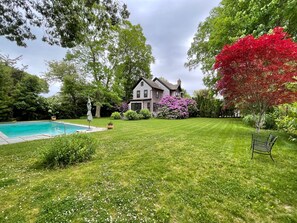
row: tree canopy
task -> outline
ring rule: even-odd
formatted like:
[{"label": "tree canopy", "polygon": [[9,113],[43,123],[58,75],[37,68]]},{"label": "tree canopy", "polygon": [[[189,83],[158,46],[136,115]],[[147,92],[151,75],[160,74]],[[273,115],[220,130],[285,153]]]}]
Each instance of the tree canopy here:
[{"label": "tree canopy", "polygon": [[150,45],[146,43],[146,38],[143,33],[142,27],[139,25],[133,25],[129,22],[126,22],[124,28],[120,29],[118,33],[118,41],[116,47],[112,48],[111,51],[113,59],[115,66],[116,77],[118,81],[122,88],[123,92],[121,96],[127,101],[132,97],[132,93],[134,85],[138,81],[140,77],[150,78],[152,77],[151,70],[151,64],[155,61],[152,53],[152,49]]},{"label": "tree canopy", "polygon": [[85,35],[91,30],[107,30],[110,28],[110,24],[114,25],[129,17],[129,13],[125,4],[121,5],[118,1],[110,0],[25,0],[2,0],[0,4],[0,35],[4,36],[8,39],[15,42],[20,46],[26,46],[26,40],[32,40],[36,39],[36,34],[31,30],[36,27],[43,27],[45,31],[43,38],[43,40],[51,44],[55,44],[70,48],[85,41]]},{"label": "tree canopy", "polygon": [[75,47],[68,51],[66,58],[70,62],[79,66],[80,68],[80,75],[84,77],[87,82],[90,82],[93,87],[92,93],[90,93],[96,106],[96,117],[100,117],[100,110],[103,105],[110,106],[119,103],[122,99],[129,100],[132,91],[132,87],[141,76],[146,77],[151,77],[150,65],[154,60],[152,54],[150,45],[147,44],[140,25],[132,25],[130,22],[126,21],[119,26],[115,26],[108,31],[96,32],[88,33],[88,37],[86,42]]},{"label": "tree canopy", "polygon": [[260,121],[266,110],[272,106],[294,102],[297,100],[297,92],[293,87],[297,82],[297,44],[282,30],[284,28],[276,27],[271,34],[265,34],[255,39],[252,34],[240,39],[232,45],[226,45],[221,52],[216,58],[215,68],[221,78],[217,83],[217,88],[229,105],[234,105],[241,109],[249,111],[260,115]]},{"label": "tree canopy", "polygon": [[6,60],[0,59],[0,121],[6,121],[15,118],[23,120],[30,120],[34,119],[41,118],[44,113],[44,103],[43,98],[38,94],[45,93],[49,90],[46,81],[34,75],[29,74],[15,67],[14,66],[17,60]]},{"label": "tree canopy", "polygon": [[260,0],[222,0],[219,6],[214,8],[210,13],[210,15],[202,22],[199,25],[190,48],[188,51],[188,60],[184,65],[190,69],[194,69],[201,65],[202,71],[206,74],[204,80],[205,85],[213,88],[218,77],[214,71],[213,66],[215,62],[215,57],[222,49],[224,45],[233,43],[240,38],[250,34],[256,37],[260,36],[277,26],[284,27],[287,32],[291,35],[294,40],[297,40],[297,15],[296,11],[297,5],[297,0]]}]

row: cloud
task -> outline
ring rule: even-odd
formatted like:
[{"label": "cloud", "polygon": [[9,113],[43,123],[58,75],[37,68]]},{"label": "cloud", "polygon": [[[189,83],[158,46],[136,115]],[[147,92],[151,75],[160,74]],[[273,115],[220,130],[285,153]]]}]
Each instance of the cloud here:
[{"label": "cloud", "polygon": [[184,88],[190,93],[198,89],[205,88],[202,81],[203,75],[200,68],[190,72],[184,65],[187,60],[187,53],[198,25],[201,22],[208,16],[211,9],[219,4],[219,0],[212,1],[194,0],[181,1],[179,0],[141,0],[126,0],[130,14],[131,12],[130,19],[134,24],[140,24],[143,28],[144,32],[148,42],[152,47],[156,62],[152,67],[153,75],[156,76],[161,76],[174,83],[179,77],[182,81],[182,87]]},{"label": "cloud", "polygon": [[10,41],[3,37],[0,37],[0,41],[1,49],[0,53],[5,55],[9,55],[10,58],[16,58],[22,55],[22,60],[18,64],[28,65],[28,69],[26,71],[32,74],[40,76],[47,70],[45,61],[57,60],[61,60],[65,55],[66,49],[56,46],[51,46],[44,42],[39,39],[32,41],[27,42],[27,48],[17,46],[15,43]]}]

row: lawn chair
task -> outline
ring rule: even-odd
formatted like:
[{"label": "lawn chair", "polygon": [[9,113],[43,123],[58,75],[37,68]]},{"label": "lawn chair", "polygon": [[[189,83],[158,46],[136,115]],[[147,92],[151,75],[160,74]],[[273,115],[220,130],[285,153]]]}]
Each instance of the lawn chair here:
[{"label": "lawn chair", "polygon": [[256,134],[252,134],[252,141],[251,145],[252,155],[251,159],[253,159],[254,152],[255,153],[266,155],[269,155],[272,160],[274,161],[274,160],[271,153],[273,146],[275,143],[277,139],[277,137],[270,134],[269,135],[266,139],[266,140],[262,138],[262,139]]}]

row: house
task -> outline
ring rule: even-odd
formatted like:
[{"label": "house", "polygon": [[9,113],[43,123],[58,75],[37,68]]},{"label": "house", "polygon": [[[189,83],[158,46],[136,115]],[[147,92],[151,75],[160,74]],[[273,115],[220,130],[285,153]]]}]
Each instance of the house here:
[{"label": "house", "polygon": [[157,78],[155,78],[151,80],[141,77],[135,85],[133,89],[133,99],[131,99],[128,105],[129,109],[133,110],[138,111],[145,108],[151,111],[152,112],[156,112],[157,108],[156,106],[159,101],[165,96],[169,95],[171,96],[182,97],[181,80],[179,79],[176,84],[172,84],[165,80]]}]

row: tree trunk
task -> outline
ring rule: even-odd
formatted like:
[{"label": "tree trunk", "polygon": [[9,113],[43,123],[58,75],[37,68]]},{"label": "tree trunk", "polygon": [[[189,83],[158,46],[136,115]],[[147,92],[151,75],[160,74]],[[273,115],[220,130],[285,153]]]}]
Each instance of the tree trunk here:
[{"label": "tree trunk", "polygon": [[256,123],[256,127],[257,133],[259,133],[262,126],[262,120],[263,118],[265,113],[261,113],[263,112],[259,113],[259,117]]},{"label": "tree trunk", "polygon": [[96,105],[96,110],[95,117],[100,118],[101,116],[100,117],[101,109],[101,105]]}]

